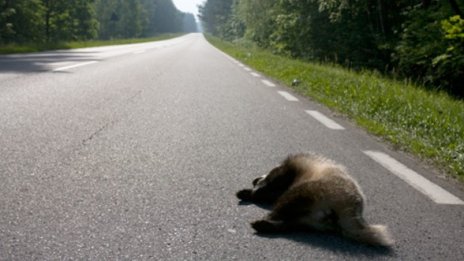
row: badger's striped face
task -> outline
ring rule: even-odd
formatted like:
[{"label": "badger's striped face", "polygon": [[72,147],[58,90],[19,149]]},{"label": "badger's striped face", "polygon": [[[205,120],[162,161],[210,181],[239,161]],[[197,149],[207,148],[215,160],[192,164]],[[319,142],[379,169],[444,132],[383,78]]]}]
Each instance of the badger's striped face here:
[{"label": "badger's striped face", "polygon": [[277,176],[279,176],[283,169],[283,165],[279,165],[274,168],[267,174],[263,175],[262,176],[255,179],[254,179],[252,183],[255,188],[260,187],[266,186],[267,182],[268,183],[273,181],[269,181],[269,179],[273,179]]}]

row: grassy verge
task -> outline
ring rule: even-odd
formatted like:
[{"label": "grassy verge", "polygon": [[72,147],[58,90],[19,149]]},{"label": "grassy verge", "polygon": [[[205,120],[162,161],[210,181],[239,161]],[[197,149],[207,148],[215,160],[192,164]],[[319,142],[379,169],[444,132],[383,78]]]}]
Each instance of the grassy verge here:
[{"label": "grassy verge", "polygon": [[43,51],[50,50],[65,49],[69,49],[91,47],[126,44],[139,43],[164,40],[180,36],[183,34],[179,33],[177,34],[163,34],[158,36],[147,38],[121,39],[110,40],[92,41],[80,41],[60,43],[38,43],[20,44],[16,44],[0,45],[0,54],[4,54],[23,53]]},{"label": "grassy verge", "polygon": [[372,133],[382,137],[398,148],[411,152],[433,162],[439,167],[444,169],[458,179],[464,182],[464,101],[456,100],[443,93],[431,92],[410,84],[388,79],[372,72],[355,72],[335,66],[314,64],[272,54],[271,52],[257,48],[251,45],[237,44],[222,41],[208,35],[207,39],[218,48],[259,71],[287,85],[295,78],[301,81],[299,85],[293,88],[301,94],[308,96],[353,119],[360,125]]}]

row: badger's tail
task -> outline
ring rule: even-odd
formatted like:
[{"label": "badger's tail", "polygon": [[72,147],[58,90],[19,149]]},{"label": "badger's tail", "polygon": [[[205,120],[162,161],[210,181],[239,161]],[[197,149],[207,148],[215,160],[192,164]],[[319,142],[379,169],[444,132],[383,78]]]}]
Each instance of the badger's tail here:
[{"label": "badger's tail", "polygon": [[386,226],[382,225],[368,225],[363,228],[358,230],[344,231],[344,235],[350,238],[363,243],[376,246],[383,246],[387,247],[393,245],[394,242],[389,232],[388,231]]},{"label": "badger's tail", "polygon": [[377,246],[381,246],[388,247],[393,245],[394,241],[391,236],[386,226],[382,225],[370,225],[365,222],[362,217],[348,217],[344,219],[342,217],[339,221],[342,231],[343,235],[350,239],[370,245]]}]

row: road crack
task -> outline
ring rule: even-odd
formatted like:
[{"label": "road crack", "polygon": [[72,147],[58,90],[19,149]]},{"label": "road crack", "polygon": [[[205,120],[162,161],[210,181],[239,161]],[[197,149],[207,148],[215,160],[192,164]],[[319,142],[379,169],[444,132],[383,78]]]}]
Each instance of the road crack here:
[{"label": "road crack", "polygon": [[106,129],[115,123],[117,121],[111,121],[109,122],[108,122],[102,126],[86,138],[81,141],[82,145],[88,145],[90,141],[91,141],[98,135]]}]

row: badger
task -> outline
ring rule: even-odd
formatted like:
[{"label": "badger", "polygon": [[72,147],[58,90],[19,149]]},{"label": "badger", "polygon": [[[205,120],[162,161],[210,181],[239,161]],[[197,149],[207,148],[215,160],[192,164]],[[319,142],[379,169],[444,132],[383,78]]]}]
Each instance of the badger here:
[{"label": "badger", "polygon": [[394,243],[385,225],[371,225],[366,222],[363,216],[363,211],[365,204],[365,197],[356,181],[349,175],[344,167],[322,156],[312,153],[301,153],[288,156],[280,165],[271,170],[268,174],[253,180],[253,188],[240,190],[236,195],[240,200],[260,204],[273,204],[271,212],[263,219],[252,222],[251,225],[257,233],[272,233],[303,229],[337,232],[348,238],[368,245],[389,247]]}]

